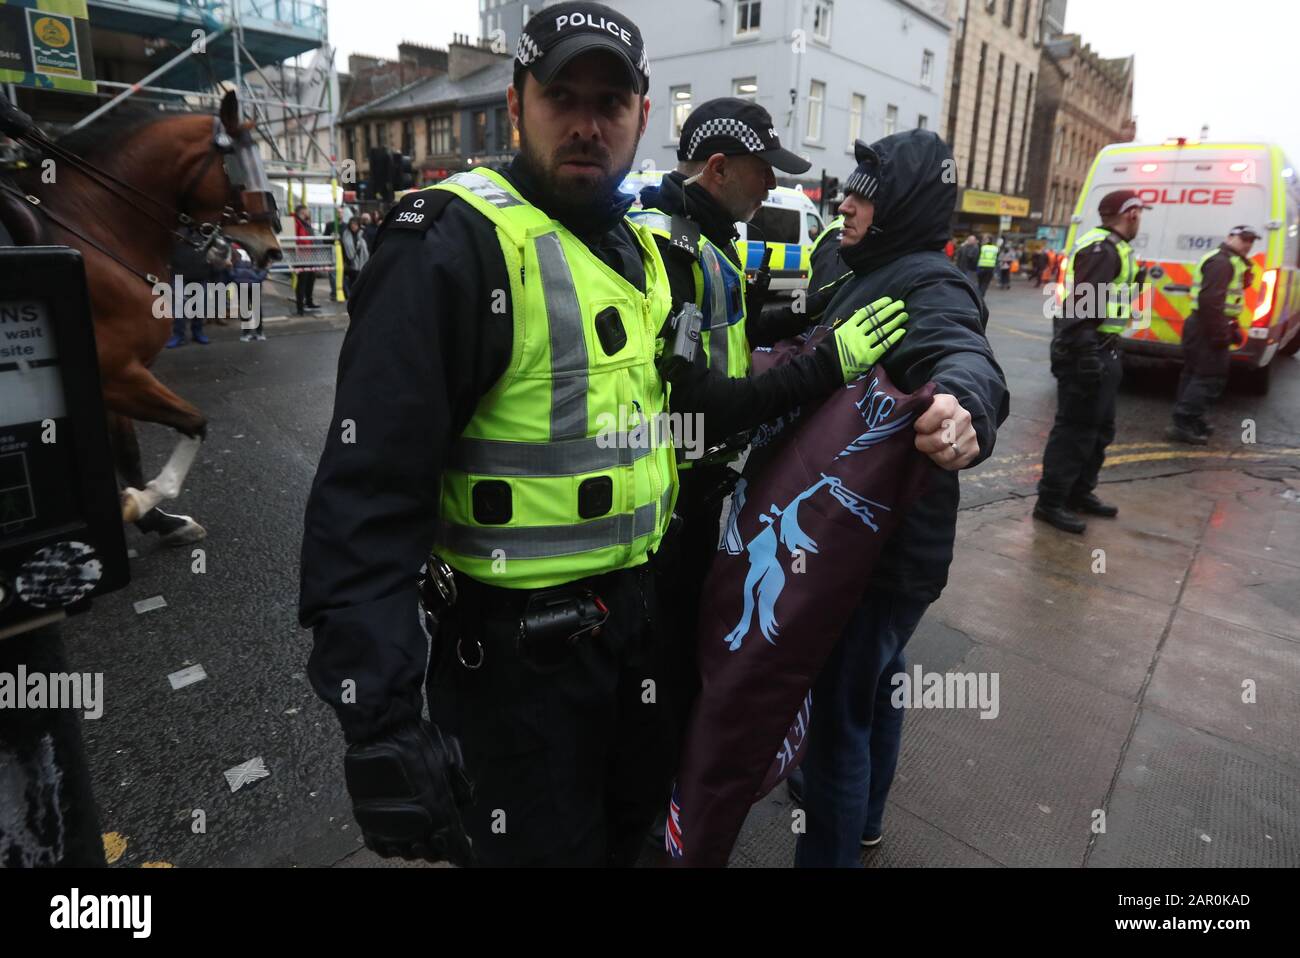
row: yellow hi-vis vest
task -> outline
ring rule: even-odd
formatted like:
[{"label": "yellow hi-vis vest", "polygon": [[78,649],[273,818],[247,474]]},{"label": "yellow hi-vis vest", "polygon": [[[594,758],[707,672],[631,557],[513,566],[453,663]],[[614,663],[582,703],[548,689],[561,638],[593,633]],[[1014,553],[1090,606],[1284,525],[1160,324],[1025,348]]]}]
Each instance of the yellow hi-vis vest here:
[{"label": "yellow hi-vis vest", "polygon": [[996,267],[998,254],[998,247],[993,244],[985,244],[980,246],[980,250],[977,268],[992,268]]},{"label": "yellow hi-vis vest", "polygon": [[[692,271],[696,296],[695,305],[699,306],[704,317],[700,343],[710,369],[721,371],[730,378],[742,378],[748,375],[751,367],[750,350],[746,332],[745,276],[738,266],[701,232]],[[656,208],[634,212],[629,218],[654,234],[666,238],[670,243],[674,241],[671,226],[672,217]]]},{"label": "yellow hi-vis vest", "polygon": [[838,229],[842,229],[844,222],[844,215],[838,215],[825,225],[822,231],[813,242],[809,254],[810,258],[815,255],[824,238],[833,231]]},{"label": "yellow hi-vis vest", "polygon": [[[1139,291],[1135,284],[1137,265],[1130,244],[1113,231],[1095,226],[1081,237],[1070,256],[1067,267],[1064,294],[1067,299],[1073,294],[1076,257],[1085,249],[1097,243],[1108,241],[1114,243],[1121,260],[1121,270],[1105,290],[1106,316],[1098,325],[1098,332],[1105,334],[1119,334],[1128,325],[1133,305],[1137,303]],[[1102,291],[1094,291],[1098,303],[1102,298]]]},{"label": "yellow hi-vis vest", "polygon": [[667,279],[654,241],[647,231],[633,226],[646,274],[644,294],[589,251],[568,229],[528,202],[496,171],[481,169],[459,173],[431,188],[452,191],[494,224],[504,257],[513,307],[511,356],[505,373],[481,401],[453,448],[441,480],[439,522],[433,551],[455,569],[479,581],[508,588],[542,588],[641,564],[657,548],[668,526],[678,486],[674,452],[666,436],[667,392],[654,364],[656,336],[671,307]]},{"label": "yellow hi-vis vest", "polygon": [[1221,254],[1228,256],[1233,269],[1233,274],[1226,292],[1223,309],[1224,316],[1235,320],[1241,315],[1244,303],[1244,277],[1249,265],[1241,257],[1222,249],[1216,249],[1204,255],[1195,267],[1193,285],[1189,296],[1194,308],[1198,308],[1203,278],[1203,268],[1210,259]]}]

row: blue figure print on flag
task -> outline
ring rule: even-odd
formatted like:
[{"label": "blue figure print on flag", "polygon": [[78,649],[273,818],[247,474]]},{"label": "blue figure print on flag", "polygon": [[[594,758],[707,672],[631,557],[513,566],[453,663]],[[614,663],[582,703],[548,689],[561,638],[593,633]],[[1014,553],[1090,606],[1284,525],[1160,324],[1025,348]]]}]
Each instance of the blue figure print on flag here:
[{"label": "blue figure print on flag", "polygon": [[757,518],[765,527],[742,547],[737,525],[739,514],[744,509],[746,484],[744,479],[739,481],[734,492],[723,545],[729,554],[738,555],[743,551],[748,554],[749,568],[744,584],[743,606],[740,622],[723,638],[731,651],[739,651],[757,610],[760,632],[769,643],[775,645],[774,636],[780,632],[774,609],[786,582],[781,549],[789,556],[818,552],[817,544],[799,525],[799,505],[825,487],[837,501],[875,531],[879,531],[870,507],[888,510],[887,506],[858,495],[844,485],[839,478],[822,473],[821,478],[798,495],[783,509],[774,504]]}]

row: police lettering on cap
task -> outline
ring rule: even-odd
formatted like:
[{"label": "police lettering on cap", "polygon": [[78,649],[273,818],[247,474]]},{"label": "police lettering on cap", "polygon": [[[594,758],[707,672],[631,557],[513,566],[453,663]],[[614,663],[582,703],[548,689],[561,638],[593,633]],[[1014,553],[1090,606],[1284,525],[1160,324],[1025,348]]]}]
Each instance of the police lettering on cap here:
[{"label": "police lettering on cap", "polygon": [[801,174],[810,169],[811,163],[783,148],[780,143],[770,113],[757,103],[739,98],[725,97],[707,101],[692,111],[683,125],[676,158],[683,161],[706,160],[714,154],[732,155],[755,155],[786,173]]},{"label": "police lettering on cap", "polygon": [[1098,208],[1099,215],[1104,216],[1120,215],[1134,209],[1150,210],[1151,206],[1144,204],[1137,192],[1130,190],[1117,190],[1105,195],[1101,201]]},{"label": "police lettering on cap", "polygon": [[529,69],[540,83],[550,83],[566,64],[581,54],[598,50],[612,53],[625,67],[632,86],[643,94],[649,87],[649,65],[640,31],[632,21],[618,12],[599,3],[569,2],[547,7],[531,17],[520,34],[515,59],[518,66]]}]

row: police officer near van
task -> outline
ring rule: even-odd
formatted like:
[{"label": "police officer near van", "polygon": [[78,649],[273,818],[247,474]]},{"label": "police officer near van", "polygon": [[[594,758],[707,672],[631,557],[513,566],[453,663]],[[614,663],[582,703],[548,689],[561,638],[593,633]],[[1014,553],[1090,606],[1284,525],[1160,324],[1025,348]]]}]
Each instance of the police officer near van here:
[{"label": "police officer near van", "polygon": [[983,298],[991,282],[998,263],[999,248],[993,241],[991,236],[985,235],[979,250],[977,265],[977,279],[979,291]]},{"label": "police officer near van", "polygon": [[1115,435],[1116,402],[1122,371],[1117,339],[1129,321],[1145,271],[1139,268],[1130,243],[1139,232],[1142,210],[1149,209],[1134,190],[1118,190],[1105,195],[1098,206],[1102,224],[1086,232],[1077,243],[1067,266],[1062,314],[1055,319],[1051,353],[1051,369],[1058,382],[1057,413],[1044,451],[1038,499],[1032,515],[1064,531],[1081,534],[1087,527],[1079,513],[1103,517],[1116,517],[1118,508],[1099,499],[1094,492],[1106,450]]},{"label": "police officer near van", "polygon": [[1166,435],[1171,440],[1198,445],[1206,444],[1212,429],[1205,417],[1208,409],[1222,394],[1229,372],[1229,348],[1245,343],[1245,334],[1239,322],[1243,309],[1244,293],[1253,283],[1253,269],[1249,259],[1250,249],[1260,235],[1251,226],[1239,225],[1232,228],[1221,245],[1203,257],[1196,266],[1191,296],[1195,306],[1183,328],[1182,337],[1184,364],[1178,388],[1177,399]]},{"label": "police officer near van", "polygon": [[667,409],[667,390],[656,366],[657,336],[671,307],[670,286],[652,233],[624,219],[633,198],[618,192],[648,121],[648,62],[637,26],[600,3],[572,2],[546,7],[528,21],[519,40],[507,106],[520,135],[520,153],[504,170],[476,168],[403,198],[389,213],[349,303],[350,325],[341,351],[332,423],[306,508],[299,617],[315,633],[308,673],[315,691],[336,710],[346,739],[345,779],[366,845],[381,854],[485,864],[631,865],[666,798],[676,756],[672,681],[651,563],[668,533],[678,486],[674,451],[650,427]]}]

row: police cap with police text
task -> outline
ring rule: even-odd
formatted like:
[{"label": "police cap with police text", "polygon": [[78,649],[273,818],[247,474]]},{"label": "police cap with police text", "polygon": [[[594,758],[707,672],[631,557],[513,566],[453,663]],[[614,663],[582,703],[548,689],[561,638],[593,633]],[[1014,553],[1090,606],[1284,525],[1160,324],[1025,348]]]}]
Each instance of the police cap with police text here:
[{"label": "police cap with police text", "polygon": [[581,54],[597,50],[606,51],[616,56],[626,67],[632,86],[643,94],[649,89],[649,66],[641,34],[637,26],[624,15],[602,4],[590,2],[568,2],[546,7],[530,18],[520,35],[514,60],[518,66],[528,68],[540,83],[550,83],[565,65]]},{"label": "police cap with police text", "polygon": [[809,170],[812,164],[782,147],[769,112],[756,103],[745,99],[726,97],[707,101],[691,112],[683,124],[676,157],[681,161],[706,160],[715,153],[726,155],[756,155],[772,166],[787,173],[800,174]]},{"label": "police cap with police text", "polygon": [[1103,197],[1097,210],[1101,216],[1119,215],[1134,209],[1141,209],[1148,210],[1153,208],[1143,203],[1142,199],[1136,191],[1128,190],[1111,191]]}]

